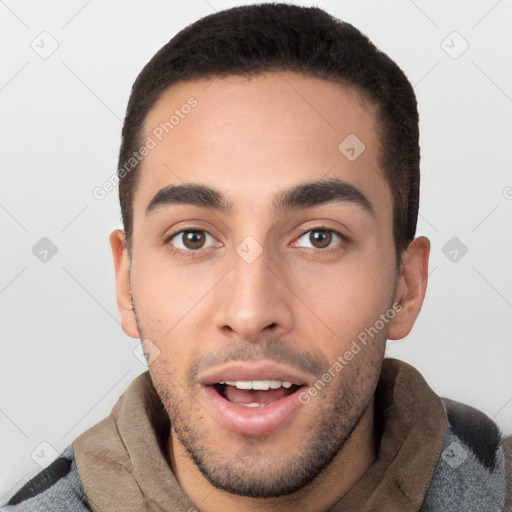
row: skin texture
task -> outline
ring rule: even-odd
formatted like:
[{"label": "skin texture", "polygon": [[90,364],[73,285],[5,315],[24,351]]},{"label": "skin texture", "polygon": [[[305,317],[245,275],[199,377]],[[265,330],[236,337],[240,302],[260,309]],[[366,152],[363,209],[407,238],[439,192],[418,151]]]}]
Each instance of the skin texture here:
[{"label": "skin texture", "polygon": [[[191,499],[202,511],[277,510],[323,511],[335,504],[363,475],[375,459],[373,440],[373,395],[379,376],[387,339],[401,339],[409,333],[420,310],[426,290],[429,240],[419,236],[400,257],[401,264],[397,274],[392,228],[392,196],[380,165],[376,110],[354,89],[290,72],[266,73],[249,79],[234,77],[176,84],[165,91],[146,119],[144,139],[192,96],[199,102],[144,158],[134,201],[134,225],[131,261],[127,254],[121,229],[110,235],[116,273],[118,303],[124,332],[134,338],[149,339],[157,357],[150,365],[151,377],[173,424],[167,447],[172,470]],[[211,412],[198,379],[208,369],[230,360],[255,362],[273,361],[293,370],[300,368],[310,386],[349,349],[353,340],[395,304],[401,309],[307,405],[302,405],[292,419],[269,435],[252,437],[235,434],[223,428]],[[303,183],[336,178],[352,184],[369,200],[373,213],[352,202],[336,202],[276,213],[272,207],[275,193]],[[185,183],[203,184],[222,192],[233,208],[227,213],[185,204],[161,206],[146,215],[146,207],[161,188]],[[353,162],[338,150],[339,144],[350,134],[355,134],[367,147]],[[192,258],[181,234],[169,240],[169,235],[189,229],[208,231]],[[250,264],[235,250],[250,235],[263,251]],[[328,235],[327,228],[342,233],[348,240]],[[315,243],[312,233],[326,242],[327,247]]]}]

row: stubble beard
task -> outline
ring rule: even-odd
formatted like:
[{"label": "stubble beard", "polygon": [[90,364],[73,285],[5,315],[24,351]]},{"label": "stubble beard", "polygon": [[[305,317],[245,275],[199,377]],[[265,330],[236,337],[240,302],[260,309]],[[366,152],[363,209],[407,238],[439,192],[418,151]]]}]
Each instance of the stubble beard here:
[{"label": "stubble beard", "polygon": [[[274,457],[264,447],[265,440],[246,437],[243,447],[228,455],[226,450],[219,453],[213,430],[205,431],[203,418],[209,414],[194,400],[188,400],[186,394],[170,384],[174,379],[166,369],[152,371],[153,382],[171,422],[171,433],[185,449],[191,459],[210,484],[219,489],[237,495],[254,498],[267,498],[285,496],[298,492],[309,484],[327,467],[348,441],[370,406],[382,363],[380,355],[367,363],[364,369],[358,368],[346,375],[338,375],[339,380],[335,388],[329,389],[330,396],[319,405],[315,405],[313,400],[306,407],[315,407],[309,427],[297,435],[296,451],[288,456],[280,454]],[[222,429],[220,425],[215,424],[215,428]]]},{"label": "stubble beard", "polygon": [[[311,415],[314,419],[305,431],[297,434],[297,452],[287,457],[280,455],[273,459],[266,454],[264,448],[258,449],[258,439],[246,438],[245,446],[229,456],[219,453],[214,439],[209,441],[200,426],[202,418],[209,415],[192,396],[192,392],[187,393],[184,387],[177,384],[173,373],[162,360],[152,363],[150,370],[152,381],[170,421],[171,427],[170,436],[174,435],[203,475],[212,486],[232,494],[253,498],[274,498],[294,494],[313,482],[320,473],[325,470],[349,440],[371,404],[382,366],[387,338],[387,328],[363,348],[368,357],[355,359],[337,375],[338,383],[335,378],[320,394],[329,392],[330,396],[321,403]],[[142,327],[133,307],[141,339],[145,339]],[[309,435],[306,443],[303,438]],[[309,407],[314,401],[303,407]],[[215,428],[223,428],[217,424]]]}]

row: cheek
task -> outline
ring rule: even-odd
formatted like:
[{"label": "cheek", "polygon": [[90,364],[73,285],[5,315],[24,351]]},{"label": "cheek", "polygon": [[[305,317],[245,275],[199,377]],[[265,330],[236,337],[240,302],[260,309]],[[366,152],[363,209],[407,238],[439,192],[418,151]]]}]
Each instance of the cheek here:
[{"label": "cheek", "polygon": [[391,305],[394,289],[393,262],[383,262],[376,258],[369,257],[363,258],[354,257],[346,259],[343,263],[327,266],[319,266],[306,272],[297,272],[297,279],[298,293],[305,303],[331,332],[332,336],[328,336],[326,340],[331,350],[338,350],[342,347],[350,345],[351,341],[366,328],[373,326],[381,314],[385,313]]},{"label": "cheek", "polygon": [[156,251],[140,251],[131,271],[131,279],[132,293],[137,306],[137,313],[153,325],[160,324],[167,330],[172,328],[200,304],[201,299],[211,287],[212,275],[206,271],[201,271],[197,265],[178,265],[172,261],[164,249]]},{"label": "cheek", "polygon": [[134,261],[131,272],[131,285],[139,327],[143,336],[156,344],[161,353],[158,366],[162,366],[177,375],[180,381],[185,378],[184,371],[199,354],[204,343],[205,333],[211,320],[211,292],[218,280],[218,269],[208,268],[208,265],[188,265],[172,263],[169,256],[165,251],[140,250]]}]

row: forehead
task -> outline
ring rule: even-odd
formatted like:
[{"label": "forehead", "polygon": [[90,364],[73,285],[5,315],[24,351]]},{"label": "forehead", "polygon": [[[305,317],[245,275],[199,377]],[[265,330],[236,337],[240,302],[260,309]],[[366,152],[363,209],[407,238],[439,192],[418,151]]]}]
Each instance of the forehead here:
[{"label": "forehead", "polygon": [[372,203],[381,203],[386,217],[391,204],[391,194],[379,165],[380,143],[378,136],[376,110],[356,89],[317,78],[308,77],[292,72],[260,74],[249,79],[238,76],[178,83],[165,90],[147,116],[141,141],[150,142],[151,148],[142,161],[134,205],[134,213],[142,212],[156,192],[165,186],[187,182],[205,184],[222,191],[234,203],[235,211],[240,200],[247,205],[261,205],[277,191],[305,181],[339,178],[361,189]]}]

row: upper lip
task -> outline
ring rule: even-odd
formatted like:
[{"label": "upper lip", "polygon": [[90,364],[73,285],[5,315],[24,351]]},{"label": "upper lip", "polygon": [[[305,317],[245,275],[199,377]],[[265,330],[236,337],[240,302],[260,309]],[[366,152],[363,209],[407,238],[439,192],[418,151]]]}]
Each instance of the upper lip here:
[{"label": "upper lip", "polygon": [[202,385],[207,386],[216,384],[222,381],[242,381],[265,380],[273,380],[292,383],[293,385],[302,386],[306,385],[311,380],[311,376],[302,372],[299,370],[268,361],[254,362],[243,361],[235,362],[234,361],[210,368],[201,373],[198,380]]}]

